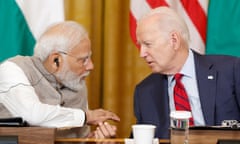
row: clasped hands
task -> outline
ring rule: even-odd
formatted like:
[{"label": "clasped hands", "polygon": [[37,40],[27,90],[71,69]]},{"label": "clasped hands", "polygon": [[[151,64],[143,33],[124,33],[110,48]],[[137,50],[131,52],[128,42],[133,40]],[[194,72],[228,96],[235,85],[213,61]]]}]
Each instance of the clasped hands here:
[{"label": "clasped hands", "polygon": [[120,121],[120,119],[115,113],[101,109],[97,109],[95,110],[90,110],[86,111],[86,124],[93,125],[97,125],[96,130],[90,133],[88,137],[91,138],[112,138],[116,136],[117,127],[114,125],[112,125],[105,121],[110,120],[118,122]]}]

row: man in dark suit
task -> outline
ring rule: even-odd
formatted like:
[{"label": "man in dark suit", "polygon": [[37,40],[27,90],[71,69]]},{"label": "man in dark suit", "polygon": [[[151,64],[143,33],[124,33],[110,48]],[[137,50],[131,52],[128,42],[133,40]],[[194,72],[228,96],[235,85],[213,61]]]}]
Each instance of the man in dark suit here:
[{"label": "man in dark suit", "polygon": [[155,9],[154,9],[138,21],[136,34],[138,42],[140,46],[140,56],[144,59],[151,69],[154,74],[151,74],[136,86],[134,97],[134,110],[138,125],[139,124],[153,124],[157,126],[155,136],[159,138],[169,138],[170,118],[170,112],[176,110],[173,90],[176,82],[175,81],[174,75],[179,73],[183,76],[181,80],[187,93],[195,126],[216,125],[221,125],[222,120],[240,120],[240,59],[235,57],[219,55],[201,55],[189,48],[189,34],[187,26],[181,17],[171,9],[166,7],[160,7]]}]

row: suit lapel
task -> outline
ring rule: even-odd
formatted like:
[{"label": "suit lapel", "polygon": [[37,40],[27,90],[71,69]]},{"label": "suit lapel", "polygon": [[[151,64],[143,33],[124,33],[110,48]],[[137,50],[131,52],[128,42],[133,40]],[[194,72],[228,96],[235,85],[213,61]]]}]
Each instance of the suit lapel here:
[{"label": "suit lapel", "polygon": [[167,76],[163,75],[159,75],[156,82],[155,81],[154,87],[152,90],[152,94],[151,94],[154,105],[156,112],[156,117],[155,117],[157,121],[156,122],[158,126],[158,128],[156,131],[157,135],[160,135],[165,137],[169,137],[170,117],[169,119],[169,115],[170,111],[169,104],[168,88],[168,85]]},{"label": "suit lapel", "polygon": [[204,118],[206,125],[213,125],[215,117],[214,116],[214,110],[216,94],[216,85],[217,73],[215,69],[214,71],[214,65],[207,60],[205,56],[204,57],[195,53],[194,54],[195,64],[197,81],[199,94],[201,106],[204,117]]},{"label": "suit lapel", "polygon": [[[156,89],[160,95],[157,96],[155,100],[156,105],[158,108],[160,114],[166,116],[168,118],[169,116],[170,111],[169,108],[169,101],[168,90],[167,86],[168,88],[168,83],[167,76],[163,75],[162,74],[159,86],[159,88],[156,88]],[[167,118],[167,122],[169,122],[169,121]],[[165,117],[164,119],[166,120]]]}]

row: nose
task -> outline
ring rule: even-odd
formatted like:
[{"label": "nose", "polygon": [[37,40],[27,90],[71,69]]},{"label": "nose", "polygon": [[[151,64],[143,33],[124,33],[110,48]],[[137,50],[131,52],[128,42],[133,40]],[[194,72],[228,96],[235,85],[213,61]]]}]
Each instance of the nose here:
[{"label": "nose", "polygon": [[141,45],[140,50],[140,57],[143,58],[147,56],[146,49],[143,45]]},{"label": "nose", "polygon": [[94,69],[94,65],[92,59],[90,58],[86,66],[85,65],[86,70],[89,70],[87,71],[92,70]]}]

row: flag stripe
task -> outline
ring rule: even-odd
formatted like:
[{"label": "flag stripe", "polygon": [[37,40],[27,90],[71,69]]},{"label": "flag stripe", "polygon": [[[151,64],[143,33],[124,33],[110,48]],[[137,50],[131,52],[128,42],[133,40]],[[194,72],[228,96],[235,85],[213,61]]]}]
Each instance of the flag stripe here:
[{"label": "flag stripe", "polygon": [[153,8],[160,6],[168,6],[168,5],[165,0],[154,0],[156,1],[151,0],[147,0],[148,4]]},{"label": "flag stripe", "polygon": [[209,0],[198,0],[198,1],[204,12],[206,15],[208,12],[208,6]]},{"label": "flag stripe", "polygon": [[37,1],[33,0],[0,0],[0,7],[1,11],[0,16],[1,21],[0,22],[0,33],[3,35],[0,35],[1,50],[0,57],[0,62],[10,57],[18,55],[32,55],[35,42],[44,30],[50,25],[56,22],[63,21],[64,19],[64,11],[63,0],[41,0]]},{"label": "flag stripe", "polygon": [[131,7],[131,12],[134,17],[136,20],[143,16],[143,15],[149,11],[150,11],[151,8],[145,0],[131,0],[131,5],[130,3]]},{"label": "flag stripe", "polygon": [[209,3],[208,13],[207,40],[206,53],[209,54],[218,54],[231,55],[240,57],[240,25],[239,27],[240,21],[240,1],[238,0],[229,0],[231,1],[223,0],[210,0]]},{"label": "flag stripe", "polygon": [[39,1],[29,0],[16,0],[17,3],[23,13],[26,20],[35,39],[38,39],[39,37],[46,28],[47,27],[52,24],[58,22],[63,21],[64,19],[64,4],[63,0],[43,0]]},{"label": "flag stripe", "polygon": [[0,2],[0,7],[1,11],[0,16],[0,33],[1,33],[0,37],[1,49],[0,58],[0,62],[10,57],[14,56],[18,54],[23,55],[31,55],[33,52],[33,48],[35,41],[35,40],[30,30],[24,17],[15,0],[9,0],[5,1],[3,0],[1,1]]},{"label": "flag stripe", "polygon": [[186,23],[189,29],[190,37],[190,42],[189,46],[192,50],[193,49],[198,52],[204,54],[205,52],[205,45],[199,33],[198,32],[198,31],[188,15],[183,6],[181,2],[182,1],[176,1],[168,0],[169,6],[175,10],[176,10],[177,13],[181,16],[182,16]]},{"label": "flag stripe", "polygon": [[204,44],[206,44],[206,24],[207,20],[205,19],[207,19],[205,14],[204,11],[201,6],[197,0],[181,0],[183,6],[187,12],[192,21],[196,27],[201,36],[202,40],[203,38]]},{"label": "flag stripe", "polygon": [[131,28],[130,34],[133,41],[137,46],[137,43],[135,31],[132,31],[136,29],[136,20],[132,13],[130,11],[129,17],[130,15],[130,30]]}]

